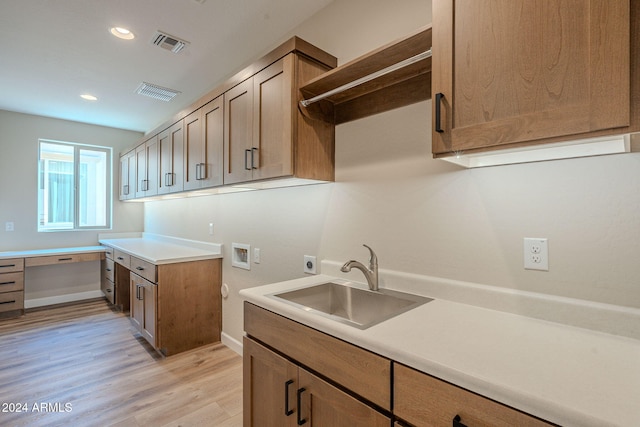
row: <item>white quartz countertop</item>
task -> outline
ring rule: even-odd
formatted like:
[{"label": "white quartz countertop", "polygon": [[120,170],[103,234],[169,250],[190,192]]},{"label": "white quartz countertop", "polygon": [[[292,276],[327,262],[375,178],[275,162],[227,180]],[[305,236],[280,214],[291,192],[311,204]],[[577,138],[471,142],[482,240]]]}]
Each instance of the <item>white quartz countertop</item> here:
[{"label": "white quartz countertop", "polygon": [[31,250],[15,251],[10,251],[0,252],[0,259],[19,258],[27,258],[44,256],[59,255],[82,253],[101,252],[105,251],[105,247],[96,245],[97,246],[74,247]]},{"label": "white quartz countertop", "polygon": [[148,235],[143,235],[142,237],[126,238],[100,238],[99,242],[103,244],[149,262],[157,265],[211,259],[222,258],[222,244],[201,242],[181,239],[176,239],[162,236]]},{"label": "white quartz countertop", "polygon": [[268,295],[324,282],[351,283],[328,276],[319,275],[242,290],[240,294],[245,300],[304,324],[434,376],[541,418],[565,426],[640,426],[640,341],[618,336],[449,301],[438,299],[366,329],[361,330],[306,311]]}]

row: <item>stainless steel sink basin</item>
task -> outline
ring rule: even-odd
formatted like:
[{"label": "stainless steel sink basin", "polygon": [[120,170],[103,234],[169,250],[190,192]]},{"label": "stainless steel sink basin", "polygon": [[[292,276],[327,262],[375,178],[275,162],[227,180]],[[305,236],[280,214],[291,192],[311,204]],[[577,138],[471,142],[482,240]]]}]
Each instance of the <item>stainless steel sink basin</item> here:
[{"label": "stainless steel sink basin", "polygon": [[358,328],[364,329],[405,312],[433,300],[429,298],[390,290],[381,289],[377,292],[329,282],[299,289],[270,295],[271,297],[282,300],[307,311],[315,313]]}]

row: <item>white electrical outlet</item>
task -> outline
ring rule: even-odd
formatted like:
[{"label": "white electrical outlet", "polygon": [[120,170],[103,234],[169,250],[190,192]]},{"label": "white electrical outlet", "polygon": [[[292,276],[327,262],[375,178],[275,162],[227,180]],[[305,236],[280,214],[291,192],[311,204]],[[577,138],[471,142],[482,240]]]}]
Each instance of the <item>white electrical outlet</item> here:
[{"label": "white electrical outlet", "polygon": [[254,263],[256,264],[260,264],[260,249],[258,248],[254,248],[253,259],[254,257]]},{"label": "white electrical outlet", "polygon": [[548,249],[548,243],[546,238],[524,238],[524,269],[548,271],[549,269],[548,264],[549,260]]},{"label": "white electrical outlet", "polygon": [[209,226],[209,235],[213,235],[214,233],[214,223],[210,222],[212,223],[209,223],[208,228]]},{"label": "white electrical outlet", "polygon": [[316,274],[316,258],[317,257],[313,256],[304,255],[304,265],[303,272],[305,273],[312,274]]},{"label": "white electrical outlet", "polygon": [[14,222],[10,222],[10,221],[5,223],[5,231],[10,232],[14,231]]}]

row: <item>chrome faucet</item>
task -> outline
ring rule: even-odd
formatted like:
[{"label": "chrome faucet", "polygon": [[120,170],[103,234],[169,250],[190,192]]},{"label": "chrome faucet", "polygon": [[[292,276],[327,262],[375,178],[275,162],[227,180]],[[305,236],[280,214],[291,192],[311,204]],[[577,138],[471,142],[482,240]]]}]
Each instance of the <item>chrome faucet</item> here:
[{"label": "chrome faucet", "polygon": [[345,263],[341,268],[341,272],[350,272],[352,268],[357,268],[363,272],[368,283],[370,290],[374,291],[378,291],[378,266],[377,257],[374,251],[368,246],[363,244],[370,252],[369,267],[365,267],[362,263],[354,260],[351,260]]}]

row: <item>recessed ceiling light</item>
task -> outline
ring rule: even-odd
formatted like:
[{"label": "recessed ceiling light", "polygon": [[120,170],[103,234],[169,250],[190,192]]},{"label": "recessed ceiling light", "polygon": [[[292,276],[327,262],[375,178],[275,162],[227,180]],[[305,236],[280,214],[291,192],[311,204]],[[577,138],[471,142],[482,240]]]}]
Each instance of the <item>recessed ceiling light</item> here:
[{"label": "recessed ceiling light", "polygon": [[80,97],[86,100],[92,101],[96,101],[97,99],[97,97],[93,95],[89,94],[84,94],[80,95]]},{"label": "recessed ceiling light", "polygon": [[122,39],[129,40],[133,39],[135,37],[133,33],[129,30],[125,28],[121,27],[111,27],[110,30],[111,34],[117,37]]}]

